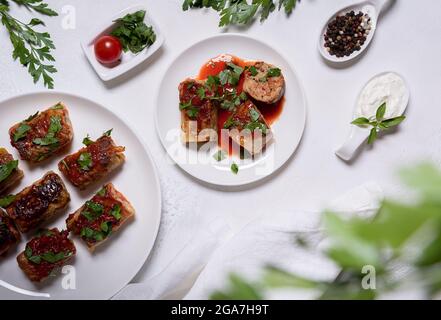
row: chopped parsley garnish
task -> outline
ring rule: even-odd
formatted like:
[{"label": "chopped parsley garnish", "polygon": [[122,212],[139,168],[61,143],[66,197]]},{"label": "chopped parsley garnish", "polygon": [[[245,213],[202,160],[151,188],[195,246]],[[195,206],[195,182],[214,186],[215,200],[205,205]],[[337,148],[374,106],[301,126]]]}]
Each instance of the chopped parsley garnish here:
[{"label": "chopped parsley garnish", "polygon": [[15,130],[13,139],[15,143],[16,142],[25,137],[26,137],[27,134],[30,129],[31,131],[31,127],[28,125],[24,123],[21,123],[17,129]]},{"label": "chopped parsley garnish", "polygon": [[220,72],[218,76],[220,81],[221,85],[224,85],[229,84],[233,86],[237,86],[239,82],[241,74],[242,74],[244,70],[243,68],[238,66],[233,63],[229,62],[226,69]]},{"label": "chopped parsley garnish", "polygon": [[256,121],[259,120],[260,116],[259,112],[252,108],[251,110],[250,108],[250,112],[249,110],[250,116],[252,121]]},{"label": "chopped parsley garnish", "polygon": [[256,131],[254,130],[259,130],[264,134],[266,134],[268,129],[266,125],[265,124],[258,121],[252,121],[254,122],[249,122],[249,123],[245,125],[244,129],[248,130],[252,132]]},{"label": "chopped parsley garnish", "polygon": [[254,77],[255,76],[259,73],[258,72],[255,66],[250,66],[252,67],[249,67],[250,74]]},{"label": "chopped parsley garnish", "polygon": [[267,77],[279,77],[281,74],[281,69],[277,68],[273,68],[269,69],[267,73]]},{"label": "chopped parsley garnish", "polygon": [[239,171],[239,168],[237,164],[235,163],[234,162],[231,166],[231,169],[232,173],[236,174],[237,175]]},{"label": "chopped parsley garnish", "polygon": [[94,141],[90,139],[90,136],[88,135],[83,139],[82,143],[86,146],[88,146],[94,143]]},{"label": "chopped parsley garnish", "polygon": [[0,182],[1,182],[7,179],[11,174],[18,166],[18,160],[12,160],[5,164],[1,165],[0,166]]},{"label": "chopped parsley garnish", "polygon": [[28,246],[27,245],[24,253],[27,259],[32,262],[36,264],[40,264],[43,261],[45,261],[53,264],[63,260],[71,256],[72,256],[73,253],[68,251],[66,252],[61,252],[55,253],[51,251],[38,255],[33,255],[32,249]]},{"label": "chopped parsley garnish", "polygon": [[93,164],[92,160],[92,156],[90,153],[86,152],[85,153],[81,153],[77,161],[78,164],[83,171],[88,171],[92,168]]},{"label": "chopped parsley garnish", "polygon": [[110,137],[113,131],[113,128],[103,133],[103,137],[104,136]]},{"label": "chopped parsley garnish", "polygon": [[10,195],[5,197],[4,197],[0,199],[0,206],[1,208],[5,208],[9,206],[12,202],[14,202],[16,197],[14,195]]},{"label": "chopped parsley garnish", "polygon": [[226,155],[227,155],[225,151],[223,150],[218,150],[213,156],[214,159],[219,162],[224,161],[222,160],[226,159]]},{"label": "chopped parsley garnish", "polygon": [[54,106],[50,109],[55,110],[60,110],[64,109],[63,105],[59,104],[58,104]]},{"label": "chopped parsley garnish", "polygon": [[87,201],[86,203],[86,207],[87,209],[82,212],[82,215],[89,221],[93,221],[95,220],[104,213],[104,206],[98,203],[91,201]]},{"label": "chopped parsley garnish", "polygon": [[206,97],[206,93],[204,88],[203,87],[199,87],[197,90],[198,97],[202,100],[204,100]]},{"label": "chopped parsley garnish", "polygon": [[192,105],[191,99],[189,102],[185,103],[180,103],[180,110],[186,110],[187,115],[191,118],[196,118],[199,113],[199,108]]},{"label": "chopped parsley garnish", "polygon": [[45,137],[41,138],[37,138],[33,140],[33,143],[37,145],[46,146],[55,145],[53,144],[58,144],[59,140],[55,137],[58,132],[61,131],[62,127],[61,121],[61,117],[57,116],[52,116],[50,119],[50,125],[47,133]]},{"label": "chopped parsley garnish", "polygon": [[106,188],[103,187],[100,191],[97,192],[97,196],[98,195],[102,197],[106,196]]}]

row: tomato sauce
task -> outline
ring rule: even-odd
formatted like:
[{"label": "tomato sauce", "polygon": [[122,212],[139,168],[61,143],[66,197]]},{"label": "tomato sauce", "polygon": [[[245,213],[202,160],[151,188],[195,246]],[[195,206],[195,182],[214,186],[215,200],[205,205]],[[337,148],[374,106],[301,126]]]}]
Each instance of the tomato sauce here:
[{"label": "tomato sauce", "polygon": [[[210,60],[202,66],[197,77],[198,80],[205,80],[210,76],[216,76],[221,72],[226,69],[228,62],[231,62],[238,66],[244,68],[252,63],[252,61],[247,61],[233,55],[223,54]],[[269,126],[273,125],[278,119],[282,113],[285,101],[285,96],[281,100],[274,104],[267,104],[253,100],[253,102],[262,114]],[[230,117],[231,113],[230,111],[219,108],[218,113],[218,142],[221,148],[223,144],[227,145],[227,143],[223,143],[222,140],[221,130],[223,129],[225,121]],[[243,86],[245,78],[243,73],[236,88],[238,95],[243,91]],[[235,154],[234,150],[239,148],[233,148],[234,142],[229,138],[227,154],[231,155]]]}]

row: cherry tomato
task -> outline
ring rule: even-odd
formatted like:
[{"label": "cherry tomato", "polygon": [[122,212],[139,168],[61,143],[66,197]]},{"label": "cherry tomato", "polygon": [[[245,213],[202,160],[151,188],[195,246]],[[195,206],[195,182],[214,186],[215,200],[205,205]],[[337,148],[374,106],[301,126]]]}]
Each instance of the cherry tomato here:
[{"label": "cherry tomato", "polygon": [[95,50],[95,54],[98,61],[103,64],[111,64],[115,63],[120,59],[122,52],[122,47],[120,42],[118,38],[111,36],[102,36],[96,41],[94,46]]}]

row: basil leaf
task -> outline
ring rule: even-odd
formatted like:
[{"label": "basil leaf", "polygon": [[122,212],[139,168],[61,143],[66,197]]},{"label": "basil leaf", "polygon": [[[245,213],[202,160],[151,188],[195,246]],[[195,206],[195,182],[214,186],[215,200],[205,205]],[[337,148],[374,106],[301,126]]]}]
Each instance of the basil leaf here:
[{"label": "basil leaf", "polygon": [[32,256],[27,259],[36,264],[40,264],[41,262],[41,257],[39,256]]},{"label": "basil leaf", "polygon": [[7,179],[11,174],[18,166],[18,160],[14,160],[2,165],[0,165],[0,182],[1,182]]},{"label": "basil leaf", "polygon": [[386,103],[384,103],[377,109],[376,116],[377,121],[379,121],[383,120],[384,117],[386,112]]},{"label": "basil leaf", "polygon": [[15,130],[13,138],[14,142],[16,142],[24,138],[31,129],[32,128],[28,125],[23,123],[22,122],[16,130]]},{"label": "basil leaf", "polygon": [[78,164],[83,171],[89,171],[91,167],[92,169],[93,164],[92,160],[92,156],[90,153],[86,152],[85,153],[81,153],[77,161]]},{"label": "basil leaf", "polygon": [[370,132],[370,134],[368,140],[368,144],[373,144],[373,143],[377,138],[377,128],[372,128]]},{"label": "basil leaf", "polygon": [[381,124],[387,129],[397,126],[403,122],[406,118],[405,116],[401,116],[399,117],[393,118],[382,121],[382,123]]},{"label": "basil leaf", "polygon": [[369,125],[370,124],[370,120],[364,117],[360,117],[362,118],[358,118],[351,122],[351,124],[359,126]]}]

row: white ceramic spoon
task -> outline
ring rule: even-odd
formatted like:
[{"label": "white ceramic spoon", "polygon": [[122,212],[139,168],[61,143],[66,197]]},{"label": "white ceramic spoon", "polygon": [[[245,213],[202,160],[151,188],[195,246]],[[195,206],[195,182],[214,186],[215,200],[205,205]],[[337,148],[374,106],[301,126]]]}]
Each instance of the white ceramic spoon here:
[{"label": "white ceramic spoon", "polygon": [[[354,156],[361,145],[365,143],[369,136],[371,128],[365,128],[354,125],[353,124],[350,133],[348,137],[344,143],[335,153],[337,156],[346,161],[350,161]],[[408,105],[410,97],[410,91],[407,85],[405,79],[396,73],[395,74],[401,78],[406,85],[406,92],[404,96],[401,110],[394,116],[399,116],[403,115]],[[356,103],[354,114],[354,120],[357,116],[358,103],[361,95],[368,84],[373,80],[378,77],[391,72],[385,72],[377,75],[370,79],[365,86],[361,91]]]},{"label": "white ceramic spoon", "polygon": [[[329,19],[322,30],[318,44],[318,48],[322,56],[327,60],[334,63],[340,63],[347,62],[354,59],[364,52],[368,47],[372,40],[375,34],[376,29],[379,16],[381,12],[385,6],[390,0],[369,0],[356,4],[352,5],[340,10]],[[371,29],[369,33],[365,42],[359,51],[356,51],[349,56],[341,57],[341,58],[331,55],[325,48],[325,43],[324,36],[327,30],[327,28],[330,22],[335,19],[336,16],[343,15],[353,10],[355,13],[362,12],[365,14],[368,14],[371,19]]]}]

